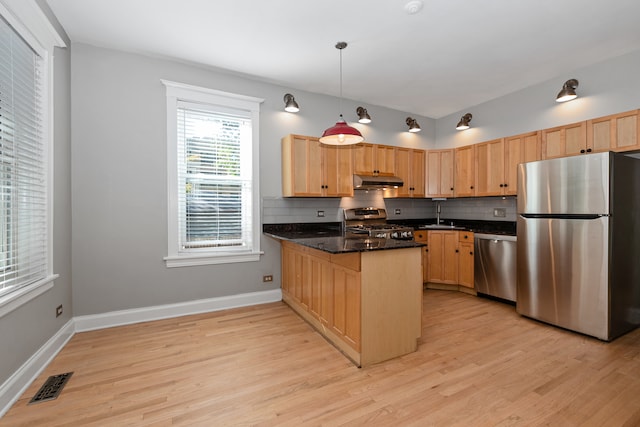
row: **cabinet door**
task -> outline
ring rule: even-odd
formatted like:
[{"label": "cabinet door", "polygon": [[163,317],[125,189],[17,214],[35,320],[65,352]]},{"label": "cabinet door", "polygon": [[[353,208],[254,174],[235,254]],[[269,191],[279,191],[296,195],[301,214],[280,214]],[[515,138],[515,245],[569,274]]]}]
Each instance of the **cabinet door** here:
[{"label": "cabinet door", "polygon": [[391,176],[395,175],[395,147],[391,146],[363,143],[359,143],[353,147],[354,163],[354,173],[366,175],[374,175]]},{"label": "cabinet door", "polygon": [[458,276],[458,233],[455,231],[428,231],[428,240],[428,281],[434,283],[457,284]]},{"label": "cabinet door", "polygon": [[474,286],[474,249],[473,238],[471,241],[459,242],[459,259],[458,280],[458,284],[466,287],[473,288]]},{"label": "cabinet door", "polygon": [[412,197],[418,197],[420,198],[425,197],[425,150],[411,150],[411,185]]},{"label": "cabinet door", "polygon": [[283,196],[288,197],[296,196],[317,197],[322,196],[323,191],[322,174],[323,176],[322,159],[322,148],[317,138],[308,137],[296,135],[288,135],[282,139],[282,172]]},{"label": "cabinet door", "polygon": [[421,248],[422,255],[421,258],[423,276],[423,283],[429,282],[428,267],[428,261],[429,263],[428,254],[429,256],[428,249],[428,232],[424,230],[419,230],[414,232],[414,239],[415,241],[427,244],[427,246]]},{"label": "cabinet door", "polygon": [[573,124],[547,129],[541,131],[542,141],[542,158],[547,159],[571,156],[587,153],[593,151],[586,148],[586,121]]},{"label": "cabinet door", "polygon": [[342,146],[322,146],[323,154],[323,189],[323,195],[333,197],[349,197],[353,196],[353,160],[352,156],[353,152],[350,147]]},{"label": "cabinet door", "polygon": [[505,172],[504,166],[505,164],[505,151],[503,138],[495,140],[476,144],[476,157],[477,161],[476,166],[476,196],[495,196],[504,194]]},{"label": "cabinet door", "polygon": [[353,146],[354,166],[354,174],[371,175],[376,175],[376,168],[374,164],[375,146],[372,144],[364,143],[360,143]]},{"label": "cabinet door", "polygon": [[426,197],[452,197],[454,193],[454,149],[448,149],[446,150],[430,150],[426,152]]},{"label": "cabinet door", "polygon": [[617,114],[587,121],[587,148],[591,148],[593,152],[616,151],[623,151],[632,150],[640,148],[640,128],[638,125],[638,110],[633,110],[628,112]]},{"label": "cabinet door", "polygon": [[333,332],[343,337],[348,344],[356,350],[360,352],[360,345],[361,329],[360,325],[361,313],[360,300],[361,302],[360,285],[360,276],[358,272],[336,266],[332,266],[333,272],[333,315],[331,327]]},{"label": "cabinet door", "polygon": [[511,137],[505,139],[505,172],[504,195],[515,195],[517,192],[517,173],[518,165],[522,163],[540,160],[540,132],[533,132]]},{"label": "cabinet door", "polygon": [[475,195],[475,145],[471,145],[467,146],[461,147],[455,149],[455,197],[467,197]]},{"label": "cabinet door", "polygon": [[404,185],[401,187],[399,187],[397,193],[399,197],[410,197],[411,193],[410,189],[411,185],[410,181],[411,181],[410,169],[411,165],[410,158],[410,149],[406,148],[396,148],[395,158],[396,162],[396,170],[397,176],[403,180]]},{"label": "cabinet door", "polygon": [[309,256],[307,264],[308,270],[308,281],[309,285],[308,298],[308,309],[312,316],[322,321],[324,320],[326,325],[326,320],[323,316],[323,292],[327,292],[326,283],[329,279],[330,271],[330,265],[327,261],[317,257]]},{"label": "cabinet door", "polygon": [[375,164],[378,175],[389,176],[393,176],[396,174],[395,153],[395,147],[391,146],[381,145],[375,145]]}]

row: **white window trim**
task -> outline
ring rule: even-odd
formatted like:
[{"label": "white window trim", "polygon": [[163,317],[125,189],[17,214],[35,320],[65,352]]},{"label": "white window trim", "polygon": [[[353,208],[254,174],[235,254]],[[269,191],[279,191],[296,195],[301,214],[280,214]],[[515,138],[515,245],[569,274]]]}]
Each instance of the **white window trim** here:
[{"label": "white window trim", "polygon": [[42,58],[45,75],[44,82],[44,100],[43,104],[45,120],[43,124],[43,132],[47,139],[44,145],[46,150],[47,174],[47,277],[39,281],[23,287],[0,298],[0,318],[6,315],[52,288],[58,275],[53,273],[53,190],[54,128],[53,124],[54,110],[53,84],[54,78],[52,60],[54,47],[67,47],[63,39],[34,0],[0,0],[0,14]]},{"label": "white window trim", "polygon": [[[260,249],[259,168],[259,106],[264,99],[235,94],[161,79],[166,88],[167,114],[167,153],[168,247],[168,255],[164,258],[167,268],[178,267],[258,261],[263,253]],[[252,228],[253,250],[244,252],[240,251],[214,252],[191,254],[178,253],[179,229],[177,189],[178,176],[177,161],[177,100],[197,102],[235,108],[250,111],[253,129],[252,136],[252,215],[253,219]]]}]

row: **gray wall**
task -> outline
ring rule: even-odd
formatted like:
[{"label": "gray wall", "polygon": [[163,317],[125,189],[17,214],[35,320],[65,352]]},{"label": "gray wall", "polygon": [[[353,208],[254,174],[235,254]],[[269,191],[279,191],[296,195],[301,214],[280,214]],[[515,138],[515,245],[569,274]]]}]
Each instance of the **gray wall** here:
[{"label": "gray wall", "polygon": [[[72,317],[71,280],[71,231],[70,152],[70,51],[56,48],[54,54],[54,180],[53,271],[60,276],[55,281],[53,288],[3,317],[0,322],[0,341],[5,344],[0,346],[0,384],[6,380]],[[55,318],[55,308],[62,303],[64,308],[63,316]]]},{"label": "gray wall", "polygon": [[[529,132],[640,108],[640,50],[616,58],[587,67],[580,68],[575,71],[548,81],[479,105],[465,109],[438,120],[436,126],[436,139],[438,148],[456,147]],[[555,98],[565,81],[571,78],[577,78],[580,84],[577,90],[579,97],[571,102],[556,103]],[[461,116],[468,112],[472,113],[471,129],[456,132],[455,127]]]},{"label": "gray wall", "polygon": [[[337,120],[339,103],[336,98],[312,94],[260,82],[218,70],[99,48],[84,44],[73,44],[72,69],[72,190],[72,240],[74,315],[85,315],[273,289],[279,287],[280,256],[278,243],[263,236],[261,245],[265,253],[259,262],[166,269],[163,260],[167,253],[166,123],[164,79],[262,98],[260,130],[260,184],[263,198],[281,196],[280,139],[286,134],[318,135]],[[435,145],[435,121],[422,117],[416,117],[424,130],[418,134],[408,134],[405,122],[408,113],[363,104],[374,120],[371,126],[357,124],[369,142],[427,149]],[[297,115],[284,112],[283,94],[291,91],[302,109]],[[345,99],[343,103],[345,118],[351,122],[355,121],[357,103]],[[265,285],[261,280],[264,274],[274,274],[274,283]]]}]

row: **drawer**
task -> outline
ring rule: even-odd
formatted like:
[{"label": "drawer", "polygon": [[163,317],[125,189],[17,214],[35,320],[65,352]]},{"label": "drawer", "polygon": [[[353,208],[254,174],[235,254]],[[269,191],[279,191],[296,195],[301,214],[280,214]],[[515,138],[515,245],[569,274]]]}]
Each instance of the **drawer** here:
[{"label": "drawer", "polygon": [[460,231],[459,234],[459,241],[462,242],[473,242],[474,237],[474,233],[470,231]]},{"label": "drawer", "polygon": [[425,242],[425,244],[428,240],[428,232],[425,230],[420,230],[418,231],[414,231],[413,236],[414,234],[414,241],[421,242]]}]

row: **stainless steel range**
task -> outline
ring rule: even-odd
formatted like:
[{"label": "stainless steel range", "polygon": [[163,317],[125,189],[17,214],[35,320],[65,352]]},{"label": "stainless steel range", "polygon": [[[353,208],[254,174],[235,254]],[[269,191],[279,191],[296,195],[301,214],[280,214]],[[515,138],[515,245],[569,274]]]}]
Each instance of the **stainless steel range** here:
[{"label": "stainless steel range", "polygon": [[366,208],[344,209],[344,223],[345,237],[350,238],[364,238],[371,237],[388,239],[413,240],[413,229],[409,227],[400,225],[387,223],[386,219],[387,217],[385,209],[379,208],[368,207]]}]

